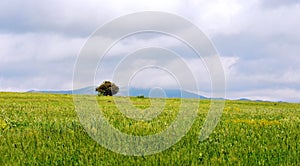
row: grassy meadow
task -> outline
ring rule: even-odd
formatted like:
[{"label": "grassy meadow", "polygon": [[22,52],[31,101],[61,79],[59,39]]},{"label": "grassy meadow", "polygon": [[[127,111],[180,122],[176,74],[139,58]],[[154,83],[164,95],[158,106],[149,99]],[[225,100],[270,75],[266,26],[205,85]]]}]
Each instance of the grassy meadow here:
[{"label": "grassy meadow", "polygon": [[[121,155],[106,149],[93,140],[86,132],[80,123],[74,108],[72,95],[28,93],[16,93],[0,92],[0,165],[300,165],[300,104],[268,102],[238,101],[226,101],[224,111],[220,121],[214,131],[207,140],[200,143],[198,139],[200,130],[210,106],[210,100],[199,100],[200,104],[197,117],[191,129],[181,140],[170,148],[160,153],[143,157]],[[121,131],[133,135],[147,135],[162,131],[173,121],[177,114],[181,99],[167,99],[164,111],[152,121],[146,122],[129,119],[119,112],[112,97],[97,97],[98,102],[109,122]],[[131,101],[138,108],[148,108],[151,104],[149,99],[132,97]]]}]

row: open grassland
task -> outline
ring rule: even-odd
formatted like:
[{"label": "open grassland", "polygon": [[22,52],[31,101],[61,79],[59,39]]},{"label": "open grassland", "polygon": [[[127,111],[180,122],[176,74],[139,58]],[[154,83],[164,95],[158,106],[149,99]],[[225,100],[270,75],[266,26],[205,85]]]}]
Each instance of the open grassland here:
[{"label": "open grassland", "polygon": [[[107,165],[221,165],[300,165],[300,104],[265,102],[237,101],[227,101],[220,122],[207,140],[199,143],[198,138],[200,130],[210,106],[210,100],[201,100],[197,118],[191,129],[180,141],[170,148],[160,153],[142,157],[121,155],[110,151],[101,146],[88,136],[79,121],[74,108],[72,95],[60,95],[29,93],[4,93],[0,94],[0,165]],[[164,111],[152,121],[146,122],[133,120],[123,117],[115,105],[112,97],[97,97],[99,105],[110,123],[123,132],[134,135],[147,135],[162,131],[173,121],[177,114],[181,99],[167,99]],[[132,103],[139,108],[148,108],[150,104],[149,99],[137,98],[131,98]]]}]

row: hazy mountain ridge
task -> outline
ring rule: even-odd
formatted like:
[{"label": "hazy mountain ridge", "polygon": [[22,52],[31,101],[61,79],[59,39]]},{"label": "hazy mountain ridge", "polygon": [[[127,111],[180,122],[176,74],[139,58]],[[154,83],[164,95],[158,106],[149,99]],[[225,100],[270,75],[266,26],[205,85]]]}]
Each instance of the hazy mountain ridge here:
[{"label": "hazy mountain ridge", "polygon": [[[138,88],[129,88],[129,89],[121,87],[119,93],[115,95],[118,96],[141,96],[155,98],[189,98],[208,99],[212,99],[195,93],[182,90],[178,89],[165,89],[156,91],[149,88],[148,89]],[[86,87],[74,90],[31,90],[26,92],[35,93],[39,93],[60,94],[79,94],[96,95],[97,93],[95,90],[96,86],[90,86]],[[260,102],[264,100],[253,100],[246,98],[240,98],[235,100],[246,101],[255,101]],[[215,99],[220,99],[222,100],[224,98],[212,98]]]},{"label": "hazy mountain ridge", "polygon": [[[155,98],[157,97],[176,98],[196,98],[205,99],[206,97],[190,92],[186,91],[182,91],[179,89],[165,89],[162,91],[154,91],[150,89],[130,88],[127,90],[121,88],[119,94],[118,92],[117,96],[138,96],[151,97]],[[95,87],[91,86],[87,86],[89,87],[86,87],[74,90],[31,90],[26,92],[36,93],[40,93],[59,94],[97,94],[96,90],[95,92]]]},{"label": "hazy mountain ridge", "polygon": [[42,93],[57,94],[97,94],[96,90],[95,92],[95,87],[91,86],[87,86],[89,87],[86,87],[74,90],[31,90],[26,92],[37,93]]},{"label": "hazy mountain ridge", "polygon": [[126,90],[124,94],[121,90],[120,95],[125,96],[141,96],[155,98],[198,98],[202,99],[206,98],[206,97],[199,95],[195,93],[190,92],[178,89],[166,89],[160,90],[154,89],[156,90],[148,89],[130,88],[126,93]]}]

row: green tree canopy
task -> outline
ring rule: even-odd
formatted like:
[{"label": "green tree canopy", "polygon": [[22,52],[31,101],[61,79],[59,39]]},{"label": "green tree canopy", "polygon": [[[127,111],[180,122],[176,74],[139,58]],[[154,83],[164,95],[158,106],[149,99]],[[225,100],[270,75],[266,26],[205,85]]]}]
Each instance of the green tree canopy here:
[{"label": "green tree canopy", "polygon": [[97,91],[99,96],[112,96],[118,93],[119,89],[119,87],[115,84],[109,81],[104,81],[103,83],[96,88],[96,92]]}]

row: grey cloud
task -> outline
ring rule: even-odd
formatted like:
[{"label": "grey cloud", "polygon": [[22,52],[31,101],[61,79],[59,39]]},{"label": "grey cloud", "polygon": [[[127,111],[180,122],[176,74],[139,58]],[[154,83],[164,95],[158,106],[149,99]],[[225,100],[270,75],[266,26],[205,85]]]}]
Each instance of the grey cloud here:
[{"label": "grey cloud", "polygon": [[38,88],[46,88],[59,89],[66,88],[65,85],[70,85],[72,80],[72,73],[77,54],[84,40],[82,39],[70,39],[55,35],[35,34],[10,34],[8,35],[0,35],[0,48],[1,50],[0,55],[2,60],[0,62],[0,75],[2,82],[0,88],[1,90],[10,89],[10,87],[14,87],[19,90],[25,91],[29,89]]},{"label": "grey cloud", "polygon": [[91,33],[104,21],[108,21],[111,16],[106,14],[109,13],[109,9],[104,7],[106,4],[103,0],[99,3],[95,3],[91,1],[79,1],[75,2],[71,1],[39,1],[31,0],[25,1],[5,0],[0,2],[0,17],[1,21],[0,26],[0,32],[5,33],[29,33],[33,32],[62,34],[72,36],[87,36]]},{"label": "grey cloud", "polygon": [[[1,90],[5,90],[9,87],[14,87],[20,90],[25,91],[29,89],[35,89],[39,88],[41,89],[45,88],[58,89],[71,88],[64,85],[67,84],[71,85],[71,83],[73,70],[73,66],[74,60],[67,59],[58,63],[52,63],[48,62],[48,63],[37,62],[32,60],[24,61],[23,62],[6,65],[2,65],[0,68],[0,77],[3,81],[0,87]],[[42,81],[34,81],[38,79]]]},{"label": "grey cloud", "polygon": [[287,6],[300,4],[300,1],[298,0],[283,0],[285,1],[281,0],[262,0],[261,3],[262,1],[262,6],[266,8],[272,8],[285,7]]}]

